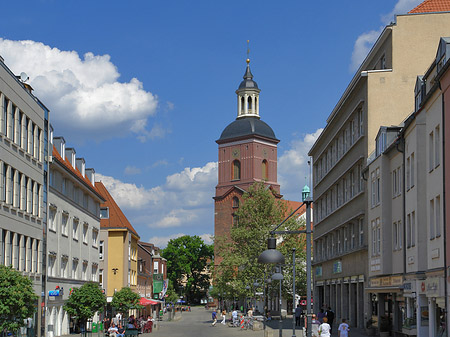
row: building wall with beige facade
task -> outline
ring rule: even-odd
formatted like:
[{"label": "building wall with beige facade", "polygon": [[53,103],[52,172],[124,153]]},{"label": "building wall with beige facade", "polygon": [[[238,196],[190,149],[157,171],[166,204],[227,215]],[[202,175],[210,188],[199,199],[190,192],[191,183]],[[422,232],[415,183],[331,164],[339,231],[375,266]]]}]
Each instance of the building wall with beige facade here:
[{"label": "building wall with beige facade", "polygon": [[[370,225],[367,215],[368,196],[365,192],[367,187],[364,181],[359,187],[360,175],[368,158],[375,148],[375,138],[381,125],[399,125],[414,108],[414,88],[417,74],[423,74],[435,54],[435,45],[441,36],[450,31],[450,13],[435,13],[413,14],[397,16],[396,23],[386,27],[340,99],[327,120],[327,125],[309,153],[313,158],[313,164],[315,212],[314,238],[315,252],[313,265],[315,269],[315,303],[331,305],[336,310],[337,318],[348,318],[353,326],[364,327],[369,315],[370,301],[367,294],[360,291],[367,286],[369,264],[367,248],[368,232]],[[358,236],[357,245],[347,243]]]}]

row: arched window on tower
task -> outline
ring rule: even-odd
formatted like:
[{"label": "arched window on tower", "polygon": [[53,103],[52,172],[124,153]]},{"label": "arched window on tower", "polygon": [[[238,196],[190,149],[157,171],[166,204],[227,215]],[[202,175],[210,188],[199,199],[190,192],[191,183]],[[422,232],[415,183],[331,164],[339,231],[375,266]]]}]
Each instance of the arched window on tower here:
[{"label": "arched window on tower", "polygon": [[240,180],[241,176],[241,168],[240,161],[238,160],[234,160],[232,166],[232,180]]},{"label": "arched window on tower", "polygon": [[235,208],[239,208],[239,198],[237,197],[233,197],[232,202],[232,207]]},{"label": "arched window on tower", "polygon": [[268,180],[268,164],[267,160],[264,159],[262,162],[262,179],[267,180]]},{"label": "arched window on tower", "polygon": [[248,112],[251,113],[252,113],[252,98],[250,95],[247,100],[248,102]]},{"label": "arched window on tower", "polygon": [[243,97],[241,97],[241,114],[244,114],[245,112],[245,98]]}]

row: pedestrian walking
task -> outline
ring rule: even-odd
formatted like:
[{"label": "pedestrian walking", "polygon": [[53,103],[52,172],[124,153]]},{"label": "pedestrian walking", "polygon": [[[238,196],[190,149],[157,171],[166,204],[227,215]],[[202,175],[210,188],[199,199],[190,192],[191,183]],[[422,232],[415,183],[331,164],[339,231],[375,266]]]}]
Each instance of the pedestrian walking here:
[{"label": "pedestrian walking", "polygon": [[319,328],[318,332],[320,337],[331,337],[331,328],[329,324],[326,322],[328,321],[327,317],[325,317],[323,318],[323,322],[319,327]]},{"label": "pedestrian walking", "polygon": [[318,321],[321,323],[323,323],[323,318],[325,317],[325,313],[324,309],[320,309],[320,311],[317,316]]},{"label": "pedestrian walking", "polygon": [[328,320],[328,324],[330,325],[330,333],[332,333],[333,324],[335,316],[334,312],[332,311],[331,307],[328,307],[327,311],[325,313]]},{"label": "pedestrian walking", "polygon": [[346,324],[346,319],[342,319],[342,323],[339,325],[338,330],[338,337],[348,337],[349,335],[349,327],[347,323]]},{"label": "pedestrian walking", "polygon": [[213,323],[212,321],[212,326],[215,326],[217,322],[217,314],[215,308],[212,313],[212,317]]},{"label": "pedestrian walking", "polygon": [[224,325],[226,325],[226,312],[225,308],[222,312],[222,317],[223,319],[221,323]]}]

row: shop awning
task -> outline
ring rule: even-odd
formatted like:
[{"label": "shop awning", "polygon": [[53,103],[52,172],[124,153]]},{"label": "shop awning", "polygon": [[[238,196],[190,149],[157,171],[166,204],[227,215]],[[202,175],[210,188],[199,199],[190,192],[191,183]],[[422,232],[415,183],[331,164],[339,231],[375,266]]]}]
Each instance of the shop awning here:
[{"label": "shop awning", "polygon": [[141,297],[140,302],[139,300],[139,304],[145,306],[150,305],[154,305],[159,304],[159,302],[154,300],[148,299],[144,298],[146,297]]}]

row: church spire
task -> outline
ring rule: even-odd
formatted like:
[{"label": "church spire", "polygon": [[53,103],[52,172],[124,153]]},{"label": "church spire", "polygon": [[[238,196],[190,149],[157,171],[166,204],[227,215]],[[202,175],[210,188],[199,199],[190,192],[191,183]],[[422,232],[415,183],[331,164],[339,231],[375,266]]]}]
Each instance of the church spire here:
[{"label": "church spire", "polygon": [[[244,80],[240,83],[239,87],[236,91],[237,96],[238,100],[238,111],[237,118],[251,117],[255,117],[259,118],[259,96],[260,90],[257,84],[253,79],[253,75],[251,72],[250,67],[249,48],[247,48],[247,57],[246,61],[247,65],[245,73],[243,77]],[[247,45],[249,42],[247,39]]]}]

